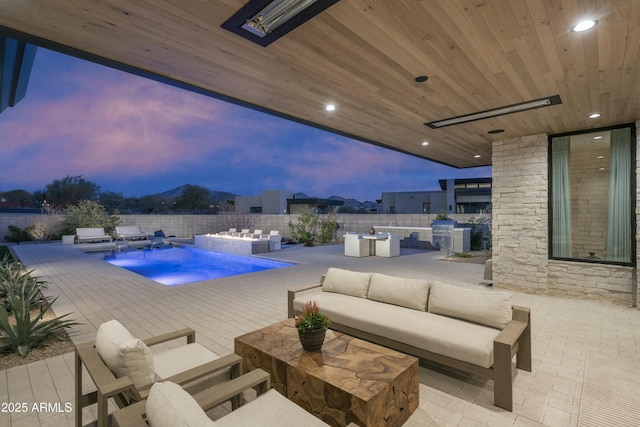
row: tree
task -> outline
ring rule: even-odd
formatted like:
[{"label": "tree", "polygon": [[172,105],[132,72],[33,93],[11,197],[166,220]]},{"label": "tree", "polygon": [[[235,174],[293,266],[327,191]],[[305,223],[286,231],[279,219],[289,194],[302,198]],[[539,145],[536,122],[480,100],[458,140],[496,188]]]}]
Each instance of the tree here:
[{"label": "tree", "polygon": [[186,185],[180,197],[177,198],[176,208],[180,210],[185,210],[194,213],[198,211],[203,211],[209,209],[209,204],[210,194],[209,190],[203,187],[195,185]]},{"label": "tree", "polygon": [[0,193],[0,198],[10,202],[20,202],[26,205],[31,206],[31,202],[34,200],[32,194],[24,190],[19,189],[17,190],[13,190]]},{"label": "tree", "polygon": [[99,202],[108,212],[121,211],[125,203],[125,198],[120,193],[110,192],[102,192],[99,197]]},{"label": "tree", "polygon": [[96,184],[83,178],[82,175],[73,177],[69,176],[64,178],[55,180],[46,186],[46,197],[49,203],[55,205],[64,206],[76,204],[82,200],[94,200],[99,196],[100,187]]}]

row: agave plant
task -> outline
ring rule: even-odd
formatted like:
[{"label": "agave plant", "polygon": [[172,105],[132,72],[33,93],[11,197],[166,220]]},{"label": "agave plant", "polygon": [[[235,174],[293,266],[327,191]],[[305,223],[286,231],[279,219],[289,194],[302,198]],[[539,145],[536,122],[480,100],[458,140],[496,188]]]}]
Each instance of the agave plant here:
[{"label": "agave plant", "polygon": [[[0,281],[4,294],[5,302],[4,306],[0,305],[0,353],[17,353],[24,357],[33,348],[44,345],[50,340],[60,335],[66,329],[78,323],[65,318],[67,314],[43,322],[43,315],[49,310],[57,298],[43,297],[41,291],[47,283],[31,276],[30,272],[24,272],[12,262],[5,263],[3,259],[0,271]],[[36,300],[41,306],[38,314],[31,318],[31,309]],[[10,312],[16,321],[10,322]]]}]

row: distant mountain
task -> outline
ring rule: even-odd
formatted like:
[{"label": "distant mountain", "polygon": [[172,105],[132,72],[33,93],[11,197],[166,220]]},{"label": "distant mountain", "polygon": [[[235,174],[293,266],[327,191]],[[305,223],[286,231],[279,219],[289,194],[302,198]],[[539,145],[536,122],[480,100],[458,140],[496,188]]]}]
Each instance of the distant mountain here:
[{"label": "distant mountain", "polygon": [[[210,190],[210,197],[212,202],[216,202],[228,200],[235,200],[236,195],[229,192]],[[155,196],[167,199],[174,199],[180,197],[184,191],[187,185],[183,185],[181,186],[158,194]]]},{"label": "distant mountain", "polygon": [[361,202],[355,199],[351,198],[346,199],[340,196],[332,196],[327,199],[335,200],[339,200],[344,202],[341,209],[351,209],[353,210],[364,209],[368,211],[377,209],[378,205],[376,202],[367,201]]},{"label": "distant mountain", "polygon": [[[352,198],[346,198],[336,195],[327,198],[331,200],[339,200],[345,203],[340,207],[343,209],[355,210],[364,209],[368,211],[375,211],[379,205],[374,201],[369,201],[361,202]],[[221,191],[209,190],[211,194],[211,201],[216,202],[227,200],[235,200],[236,195],[232,193]],[[183,185],[156,195],[158,197],[166,199],[174,199],[180,197],[187,185]],[[314,198],[317,196],[310,196],[302,192],[292,194],[297,199]]]}]

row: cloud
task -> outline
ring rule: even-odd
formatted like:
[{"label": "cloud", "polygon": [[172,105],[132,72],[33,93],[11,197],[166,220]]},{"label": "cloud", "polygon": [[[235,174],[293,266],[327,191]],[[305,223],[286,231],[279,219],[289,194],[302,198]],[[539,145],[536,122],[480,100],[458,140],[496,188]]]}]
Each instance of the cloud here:
[{"label": "cloud", "polygon": [[0,191],[21,188],[34,191],[61,177],[81,175],[101,186],[102,190],[121,192],[128,196],[158,193],[188,183],[245,195],[258,194],[267,189],[281,189],[324,197],[335,195],[372,200],[380,197],[380,191],[425,190],[429,185],[437,186],[437,178],[450,178],[454,169],[313,128],[164,84],[45,50],[39,48],[26,97],[18,105],[0,114],[0,168],[3,172]]}]

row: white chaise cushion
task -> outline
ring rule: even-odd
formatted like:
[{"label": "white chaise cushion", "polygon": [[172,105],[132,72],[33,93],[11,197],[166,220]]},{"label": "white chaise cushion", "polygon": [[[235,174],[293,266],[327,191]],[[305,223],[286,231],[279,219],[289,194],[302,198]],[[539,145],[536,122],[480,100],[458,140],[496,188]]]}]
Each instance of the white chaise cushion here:
[{"label": "white chaise cushion", "polygon": [[95,344],[97,352],[101,358],[117,378],[128,376],[137,388],[142,388],[153,383],[155,376],[153,358],[149,349],[141,340],[134,338],[126,328],[121,323],[116,320],[112,320],[102,324],[97,331]]},{"label": "white chaise cushion", "polygon": [[354,296],[361,298],[367,298],[370,283],[371,273],[356,272],[337,268],[328,268],[322,287],[323,292],[331,292]]},{"label": "white chaise cushion", "polygon": [[158,382],[152,386],[147,399],[146,408],[147,420],[150,427],[204,427],[217,425],[206,414],[198,404],[195,399],[175,383],[169,382]]},{"label": "white chaise cushion", "polygon": [[325,427],[328,425],[296,404],[289,400],[274,389],[269,390],[269,391],[219,419],[215,421],[215,426],[222,427],[253,427],[257,426],[264,427]]},{"label": "white chaise cushion", "polygon": [[511,294],[508,293],[468,289],[443,283],[436,282],[431,285],[428,307],[430,313],[461,319],[499,329],[504,329],[512,319],[512,313]]},{"label": "white chaise cushion", "polygon": [[219,356],[205,347],[198,343],[191,343],[153,354],[153,358],[155,367],[156,381],[162,381],[172,376],[215,360],[219,359]]},{"label": "white chaise cushion", "polygon": [[400,278],[377,273],[373,273],[371,277],[368,295],[369,299],[423,311],[427,311],[427,302],[429,291],[429,282],[425,280]]}]

